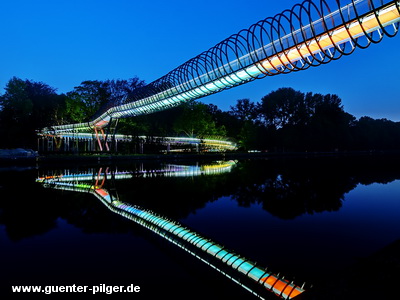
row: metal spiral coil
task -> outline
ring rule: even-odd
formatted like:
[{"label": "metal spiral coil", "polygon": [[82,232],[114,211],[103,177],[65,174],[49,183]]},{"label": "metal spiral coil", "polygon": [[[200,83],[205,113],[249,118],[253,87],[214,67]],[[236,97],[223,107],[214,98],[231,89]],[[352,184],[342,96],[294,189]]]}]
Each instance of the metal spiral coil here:
[{"label": "metal spiral coil", "polygon": [[[257,79],[268,76],[304,70],[312,66],[318,66],[352,53],[357,48],[366,48],[373,43],[379,43],[384,36],[394,37],[397,33],[399,28],[399,23],[394,23],[386,27],[379,18],[379,10],[393,4],[400,13],[400,2],[379,0],[353,0],[346,4],[338,0],[329,5],[327,0],[312,1],[307,0],[273,17],[267,18],[233,35],[176,68],[164,76],[141,89],[130,100],[135,101],[168,91],[171,98],[175,93],[189,92],[214,80],[228,76],[242,70],[248,75],[243,79],[238,76],[231,76],[231,81],[227,84],[216,89],[205,88],[206,92],[197,96],[201,97]],[[363,25],[365,17],[372,15],[373,14],[380,27],[371,32]],[[345,30],[349,38],[344,42],[337,43],[331,36],[337,30]],[[359,24],[363,34],[354,36],[349,27],[354,26],[355,22]],[[297,49],[301,56],[293,60],[287,55],[288,51]],[[330,47],[324,47],[319,41],[324,34],[330,41]],[[259,72],[249,72],[246,68],[255,65]],[[299,47],[306,47],[309,51],[304,56]],[[313,50],[309,48],[309,44],[316,44],[317,50]],[[193,100],[197,95],[193,91]],[[160,99],[166,95],[160,95]]]},{"label": "metal spiral coil", "polygon": [[304,70],[327,63],[354,52],[356,48],[365,48],[382,40],[384,36],[393,37],[398,33],[400,18],[400,1],[376,0],[307,0],[275,16],[262,20],[224,40],[208,50],[189,60],[160,78],[143,87],[137,89],[126,100],[125,104],[112,107],[93,121],[86,123],[55,126],[54,130],[75,130],[106,126],[113,119],[152,113],[174,107],[186,102],[213,94],[264,77]]}]

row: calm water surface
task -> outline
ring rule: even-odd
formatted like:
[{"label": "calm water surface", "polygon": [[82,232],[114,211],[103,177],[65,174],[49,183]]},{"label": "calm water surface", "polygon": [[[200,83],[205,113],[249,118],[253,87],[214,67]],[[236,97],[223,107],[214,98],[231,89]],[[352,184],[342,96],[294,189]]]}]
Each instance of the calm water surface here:
[{"label": "calm water surface", "polygon": [[[152,162],[137,162],[122,165],[66,166],[59,167],[39,166],[32,168],[0,168],[0,251],[1,295],[10,294],[11,285],[140,285],[140,294],[112,294],[122,299],[219,299],[223,298],[257,299],[248,292],[196,258],[145,228],[110,211],[101,201],[88,191],[88,186],[100,185],[114,197],[125,203],[142,207],[176,221],[227,248],[263,266],[292,278],[299,284],[305,283],[316,285],[332,280],[359,262],[400,239],[400,157],[363,157],[299,158],[243,160],[224,162],[200,161]],[[68,181],[68,190],[39,179],[48,176],[56,179],[84,175],[89,178]],[[102,297],[97,295],[75,293],[73,297]],[[105,172],[109,174],[106,179],[96,176]],[[24,294],[25,298],[32,298],[32,294]]]}]

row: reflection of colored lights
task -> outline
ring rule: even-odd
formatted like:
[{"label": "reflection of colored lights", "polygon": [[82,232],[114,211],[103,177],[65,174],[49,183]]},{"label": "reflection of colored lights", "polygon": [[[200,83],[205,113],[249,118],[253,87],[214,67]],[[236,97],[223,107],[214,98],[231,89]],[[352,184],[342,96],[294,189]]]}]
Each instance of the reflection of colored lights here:
[{"label": "reflection of colored lights", "polygon": [[[105,203],[112,211],[132,220],[160,235],[197,257],[199,256],[194,253],[181,242],[186,242],[189,246],[193,246],[201,250],[212,257],[218,259],[230,267],[251,279],[255,282],[261,284],[269,290],[285,299],[290,299],[304,292],[303,288],[296,285],[291,282],[269,272],[246,259],[203,237],[176,222],[164,218],[155,214],[148,210],[144,210],[136,206],[129,205],[117,200],[110,203]],[[219,271],[223,273],[220,269],[214,267]]]},{"label": "reflection of colored lights", "polygon": [[261,280],[265,284],[269,286],[273,289],[276,294],[281,295],[286,299],[291,298],[297,296],[303,292],[302,289],[299,289],[295,287],[288,285],[287,282],[281,280],[277,277],[273,275],[267,275],[269,276],[262,277]]},{"label": "reflection of colored lights", "polygon": [[180,177],[195,176],[216,174],[220,174],[230,172],[232,168],[236,163],[235,161],[230,161],[226,162],[217,162],[213,165],[193,166],[171,165],[166,165],[164,169],[154,170],[142,170],[139,172],[142,177],[153,177],[161,175],[163,176]]},{"label": "reflection of colored lights", "polygon": [[236,165],[236,161],[232,160],[228,161],[219,161],[206,165],[189,165],[167,164],[162,168],[158,169],[127,171],[109,172],[101,172],[95,175],[83,173],[77,174],[67,174],[47,176],[40,177],[36,179],[37,182],[69,186],[73,184],[76,188],[89,189],[96,189],[101,188],[101,185],[91,185],[83,182],[96,180],[101,181],[112,175],[114,179],[129,179],[135,176],[148,177],[159,176],[171,176],[175,177],[180,176],[190,176],[214,174],[230,172],[232,168]]},{"label": "reflection of colored lights", "polygon": [[[112,211],[121,215],[153,231],[206,263],[232,280],[256,295],[259,295],[248,286],[225,271],[214,265],[212,261],[203,259],[199,253],[192,250],[192,248],[196,248],[211,259],[216,259],[222,262],[227,266],[231,268],[231,272],[238,272],[242,275],[252,280],[256,284],[260,284],[269,290],[285,299],[290,299],[304,292],[302,288],[272,273],[241,256],[206,238],[174,221],[167,219],[148,210],[145,210],[139,207],[126,204],[111,195],[103,186],[104,180],[110,173],[93,172],[92,177],[87,174],[69,174],[58,176],[47,176],[47,180],[40,177],[37,181],[42,183],[49,187],[58,189],[90,193],[94,195]],[[167,172],[173,172],[189,174],[211,174],[222,169],[226,170],[230,170],[235,163],[233,160],[226,162],[218,162],[213,165],[193,166],[166,165]],[[117,172],[112,174],[112,178],[117,179],[128,178],[133,175],[124,172]],[[97,182],[93,184],[86,183],[81,181],[91,181]],[[96,184],[102,181],[101,185]]]}]

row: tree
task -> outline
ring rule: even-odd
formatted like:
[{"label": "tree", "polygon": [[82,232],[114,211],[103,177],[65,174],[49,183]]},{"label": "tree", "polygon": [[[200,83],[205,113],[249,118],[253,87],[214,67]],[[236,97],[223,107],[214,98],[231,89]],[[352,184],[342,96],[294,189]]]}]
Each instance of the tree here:
[{"label": "tree", "polygon": [[39,129],[47,126],[61,124],[63,119],[63,112],[65,109],[65,95],[56,95],[56,89],[51,87],[43,82],[38,82],[26,80],[26,90],[29,98],[32,102],[33,105],[31,122],[35,129]]},{"label": "tree", "polygon": [[235,106],[230,106],[230,115],[236,119],[235,123],[239,124],[237,131],[234,137],[238,140],[239,147],[245,150],[254,149],[258,148],[259,144],[259,131],[260,127],[259,116],[259,110],[258,105],[246,98],[246,99],[238,99]]},{"label": "tree", "polygon": [[264,119],[264,123],[270,136],[273,136],[275,147],[287,150],[305,151],[312,150],[331,150],[348,148],[351,138],[351,127],[354,126],[355,117],[345,112],[340,98],[336,95],[327,94],[327,95],[307,93],[305,94],[290,88],[282,88],[268,94],[262,98],[260,106],[260,112]]},{"label": "tree", "polygon": [[145,82],[137,77],[134,77],[127,80],[117,79],[119,80],[107,80],[103,82],[103,86],[107,91],[109,95],[109,100],[108,102],[114,106],[117,105],[121,105],[134,100],[136,92],[141,88],[145,86]]},{"label": "tree", "polygon": [[353,147],[357,150],[389,150],[400,149],[400,122],[395,122],[385,119],[374,119],[370,117],[363,116],[356,122],[353,128],[353,132],[354,140]]},{"label": "tree", "polygon": [[136,91],[146,84],[136,76],[127,80],[105,80],[107,81],[91,80],[83,81],[79,86],[75,87],[73,91],[67,93],[67,115],[70,122],[77,122],[88,121],[96,115],[98,115],[106,111],[111,107],[124,104],[134,100]]},{"label": "tree", "polygon": [[5,93],[1,96],[0,101],[2,119],[5,121],[10,122],[14,125],[23,122],[32,114],[33,104],[28,94],[26,81],[23,80],[16,77],[9,80],[5,88]]},{"label": "tree", "polygon": [[0,114],[1,129],[3,138],[3,143],[7,143],[8,147],[34,147],[36,138],[35,130],[45,126],[56,124],[61,116],[64,105],[64,97],[56,94],[55,89],[42,82],[36,82],[29,80],[24,80],[14,77],[10,79],[5,88],[5,92],[0,98],[0,105],[1,109]]},{"label": "tree", "polygon": [[259,114],[257,106],[255,103],[246,98],[247,99],[241,99],[237,100],[237,102],[235,106],[230,106],[230,113],[241,121],[243,122],[246,121],[251,121],[253,122],[258,119],[258,114]]},{"label": "tree", "polygon": [[274,91],[263,97],[262,96],[260,107],[260,113],[264,119],[267,127],[271,127],[278,129],[288,125],[304,125],[309,116],[309,110],[305,102],[305,96],[301,91],[296,91],[292,88],[281,88],[275,91]]},{"label": "tree", "polygon": [[64,114],[65,116],[64,121],[66,124],[69,123],[80,123],[88,119],[89,118],[87,109],[84,102],[81,97],[79,97],[77,93],[72,92],[68,92],[65,97],[65,110]]},{"label": "tree", "polygon": [[351,133],[351,129],[354,125],[355,117],[350,114],[345,112],[340,98],[336,95],[329,94],[325,95],[315,94],[313,98],[313,106],[314,113],[311,115],[308,127],[308,138],[312,147],[316,150],[335,150],[349,148],[352,138]]},{"label": "tree", "polygon": [[227,136],[230,137],[234,137],[239,130],[239,123],[236,118],[231,115],[229,111],[223,111],[213,104],[208,104],[207,108],[207,112],[211,117],[212,121],[216,124],[214,125],[221,130],[221,135]]},{"label": "tree", "polygon": [[112,80],[108,80],[101,82],[101,91],[107,95],[107,100],[100,104],[98,109],[97,114],[100,114],[106,111],[112,107],[128,103],[137,100],[138,96],[138,91],[145,86],[145,82],[137,77],[134,77],[127,80],[122,79]]},{"label": "tree", "polygon": [[217,127],[216,123],[212,119],[212,115],[208,112],[208,108],[206,104],[195,102],[193,101],[182,105],[182,111],[181,115],[177,117],[174,123],[174,130],[179,134],[183,133],[187,136],[191,137],[196,136],[205,136],[214,135],[225,136],[226,132],[223,127]]},{"label": "tree", "polygon": [[[75,87],[73,91],[67,93],[68,97],[74,105],[78,105],[82,110],[85,117],[85,121],[87,121],[91,118],[98,112],[100,108],[106,105],[109,100],[110,96],[109,92],[101,81],[95,80],[93,81],[89,80],[87,81],[83,81],[80,86]],[[79,105],[80,102],[83,105]]]}]

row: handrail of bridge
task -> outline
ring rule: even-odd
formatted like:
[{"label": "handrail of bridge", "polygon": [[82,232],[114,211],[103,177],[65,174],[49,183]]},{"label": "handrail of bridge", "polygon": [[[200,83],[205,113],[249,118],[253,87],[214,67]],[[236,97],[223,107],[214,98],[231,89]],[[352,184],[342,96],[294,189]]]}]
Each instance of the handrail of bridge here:
[{"label": "handrail of bridge", "polygon": [[131,141],[135,139],[142,140],[142,141],[153,140],[157,141],[162,144],[183,145],[197,145],[205,147],[205,148],[231,151],[237,149],[237,143],[227,138],[220,139],[208,137],[201,138],[199,137],[174,137],[142,136],[136,136],[120,134],[107,135],[107,136],[100,135],[96,137],[95,133],[75,132],[63,132],[55,134],[56,133],[45,133],[39,132],[37,136],[49,137],[53,137],[77,139],[89,140],[92,139],[98,139],[109,142],[113,139],[120,141]]},{"label": "handrail of bridge", "polygon": [[384,36],[394,37],[398,32],[400,19],[400,0],[333,0],[328,4],[329,0],[306,0],[300,4],[297,4],[272,18],[267,18],[238,33],[233,35],[174,69],[165,75],[142,88],[136,90],[135,94],[130,97],[127,103],[112,107],[90,122],[61,125],[44,128],[42,132],[84,131],[104,127],[114,119],[147,114],[177,106],[185,102],[203,97],[264,77],[301,70],[327,63],[354,52],[355,48],[367,48],[370,44],[380,42]]},{"label": "handrail of bridge", "polygon": [[[258,291],[249,284],[264,288],[267,290],[284,299],[291,299],[303,293],[305,290],[301,287],[279,275],[273,273],[242,256],[209,239],[204,237],[179,223],[136,205],[131,205],[120,201],[117,196],[112,196],[104,186],[106,178],[123,179],[131,177],[128,172],[116,172],[112,173],[107,170],[104,171],[100,170],[97,173],[93,172],[92,175],[86,173],[49,176],[39,177],[36,181],[43,184],[46,187],[57,189],[90,193],[94,195],[111,211],[125,217],[150,230],[186,251],[215,269],[256,296],[264,300],[263,293]],[[232,167],[233,162],[222,163],[215,164],[215,167],[224,166]],[[235,272],[250,282],[243,282],[232,274]],[[92,184],[87,182],[92,180]]]}]

